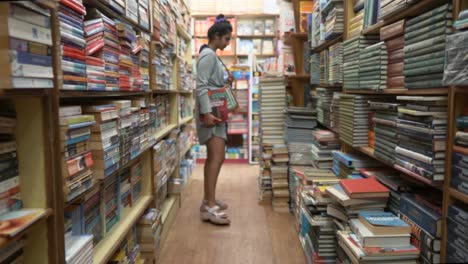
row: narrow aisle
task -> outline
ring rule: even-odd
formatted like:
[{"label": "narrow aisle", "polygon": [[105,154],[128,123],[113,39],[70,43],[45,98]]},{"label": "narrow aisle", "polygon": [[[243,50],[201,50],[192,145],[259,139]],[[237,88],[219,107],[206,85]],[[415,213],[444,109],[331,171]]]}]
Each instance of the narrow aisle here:
[{"label": "narrow aisle", "polygon": [[259,171],[258,166],[240,165],[224,165],[221,172],[218,187],[217,198],[225,200],[229,205],[227,212],[231,219],[231,225],[226,227],[216,226],[209,223],[201,222],[199,218],[199,209],[203,194],[203,165],[198,165],[194,177],[179,211],[165,243],[162,248],[159,263],[166,264],[219,264],[242,264],[255,263],[268,264],[272,263],[281,264],[304,264],[305,260],[294,224],[293,215],[286,213],[277,213],[273,211],[270,205],[260,205],[257,201],[257,175]]}]

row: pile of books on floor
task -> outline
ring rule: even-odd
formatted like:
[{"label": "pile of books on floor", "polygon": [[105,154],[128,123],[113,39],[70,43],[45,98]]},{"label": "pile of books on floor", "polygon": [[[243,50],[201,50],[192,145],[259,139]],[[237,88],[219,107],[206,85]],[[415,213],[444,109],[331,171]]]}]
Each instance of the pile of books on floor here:
[{"label": "pile of books on floor", "polygon": [[362,155],[346,153],[339,151],[333,151],[333,165],[332,170],[338,177],[343,178],[361,178],[360,169],[365,168],[371,168],[382,167],[382,164],[366,156]]},{"label": "pile of books on floor", "polygon": [[381,28],[380,33],[380,40],[385,42],[387,50],[388,58],[387,81],[387,89],[404,89],[404,75],[403,71],[404,67],[404,47],[405,43],[404,36],[405,24],[405,20],[401,20],[387,26]]},{"label": "pile of books on floor", "polygon": [[81,106],[62,106],[59,112],[59,120],[61,129],[60,138],[63,157],[62,174],[65,178],[64,181],[64,192],[66,196],[66,201],[69,201],[81,194],[92,187],[94,183],[93,173],[91,169],[94,163],[91,147],[91,128],[95,123],[95,119],[94,115],[82,115],[82,110]]},{"label": "pile of books on floor", "polygon": [[289,107],[285,110],[286,114],[286,118],[285,122],[286,128],[286,142],[311,142],[312,131],[317,125],[317,121],[316,113],[315,109],[303,107]]},{"label": "pile of books on floor", "polygon": [[350,21],[350,27],[349,31],[348,38],[352,38],[360,35],[363,28],[364,22],[364,0],[359,0],[361,1],[354,1],[354,5],[353,10],[355,14],[355,15]]},{"label": "pile of books on floor", "polygon": [[379,40],[379,35],[366,35],[364,36],[357,36],[349,39],[343,42],[343,53],[344,57],[343,62],[343,88],[350,89],[359,89],[359,83],[360,79],[359,73],[360,71],[359,58],[361,50],[371,45],[376,44]]},{"label": "pile of books on floor", "polygon": [[387,50],[385,42],[380,42],[373,45],[367,47],[361,50],[359,58],[359,88],[364,89],[379,90],[386,89],[387,79]]},{"label": "pile of books on floor", "polygon": [[273,210],[279,212],[289,212],[289,196],[290,196],[288,184],[288,166],[285,164],[275,165],[277,164],[272,164],[270,169],[271,171],[272,191],[273,195],[272,200]]},{"label": "pile of books on floor", "polygon": [[316,110],[317,112],[317,121],[321,124],[327,127],[331,127],[331,106],[334,93],[339,91],[339,89],[333,89],[317,87],[316,89],[317,97],[318,97]]},{"label": "pile of books on floor", "polygon": [[135,225],[131,225],[127,233],[124,233],[124,237],[112,256],[109,261],[111,263],[126,263],[124,262],[133,263],[142,263],[142,259],[140,257],[140,246],[137,241],[137,230]]},{"label": "pile of books on floor", "polygon": [[329,71],[328,84],[339,84],[343,83],[343,46],[341,42],[340,42],[329,47],[329,61],[328,65],[329,67]]},{"label": "pile of books on floor", "polygon": [[260,80],[260,116],[261,138],[261,143],[274,144],[284,144],[284,124],[285,116],[278,113],[283,112],[286,105],[286,92],[283,78],[274,78],[262,77]]},{"label": "pile of books on floor", "polygon": [[442,82],[444,69],[446,41],[447,35],[452,32],[452,19],[451,21],[452,7],[449,3],[413,18],[406,21],[405,28],[404,67],[405,85],[408,89],[421,88],[431,88],[444,86]]},{"label": "pile of books on floor", "polygon": [[140,247],[141,257],[146,261],[151,263],[157,260],[159,254],[162,225],[161,222],[161,215],[160,211],[154,208],[151,208],[146,211],[137,223],[137,240]]},{"label": "pile of books on floor", "polygon": [[[447,228],[448,232],[447,245],[447,254],[446,261],[450,263],[466,263],[468,260],[468,251],[466,245],[466,241],[468,241],[468,236],[466,232],[468,227],[467,220],[468,212],[468,208],[465,203],[465,205],[452,205],[454,204],[448,206]],[[440,248],[440,243],[438,245]],[[459,231],[464,230],[466,231]]]},{"label": "pile of books on floor", "polygon": [[393,164],[395,160],[395,148],[397,145],[397,130],[398,108],[399,104],[394,101],[381,102],[373,101],[369,102],[371,109],[377,111],[373,119],[375,136],[374,155],[378,158],[384,161],[388,164]]},{"label": "pile of books on floor", "polygon": [[313,144],[311,154],[312,152],[312,162],[315,167],[321,169],[331,169],[333,166],[333,150],[339,150],[341,146],[340,142],[337,135],[331,131],[327,130],[315,130],[313,133]]},{"label": "pile of books on floor", "polygon": [[395,149],[396,155],[396,166],[409,174],[414,176],[428,183],[440,183],[444,180],[445,165],[445,158],[447,126],[447,106],[448,102],[446,96],[397,96],[397,100],[405,106],[398,106],[398,145]]},{"label": "pile of books on floor", "polygon": [[86,58],[86,44],[85,35],[83,30],[84,20],[84,16],[86,12],[81,0],[71,2],[62,0],[60,3],[58,11],[60,24],[60,32],[62,48],[62,59],[63,81],[63,85],[62,89],[71,90],[87,90]]},{"label": "pile of books on floor", "polygon": [[324,23],[324,37],[326,41],[332,39],[338,35],[343,33],[344,27],[344,2],[340,0],[329,0],[322,9],[322,16],[325,16]]}]

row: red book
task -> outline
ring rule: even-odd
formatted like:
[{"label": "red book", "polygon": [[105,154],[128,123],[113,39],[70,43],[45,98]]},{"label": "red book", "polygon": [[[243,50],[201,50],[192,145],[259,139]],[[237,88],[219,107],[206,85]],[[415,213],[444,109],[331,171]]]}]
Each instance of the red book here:
[{"label": "red book", "polygon": [[340,181],[340,185],[350,198],[384,198],[389,197],[390,190],[373,178],[365,178],[363,179],[344,179]]}]

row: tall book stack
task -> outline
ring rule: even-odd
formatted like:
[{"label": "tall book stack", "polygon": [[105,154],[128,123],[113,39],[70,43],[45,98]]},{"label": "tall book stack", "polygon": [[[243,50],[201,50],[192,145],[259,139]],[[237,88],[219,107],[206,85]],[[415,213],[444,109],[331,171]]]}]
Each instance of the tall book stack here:
[{"label": "tall book stack", "polygon": [[103,237],[104,233],[103,227],[102,223],[103,217],[101,209],[102,197],[101,190],[99,186],[95,186],[91,191],[85,194],[80,210],[81,210],[82,214],[81,220],[83,224],[82,229],[83,227],[82,234],[88,234],[93,236],[93,244],[96,245],[100,242]]},{"label": "tall book stack", "polygon": [[[85,31],[87,38],[87,63],[88,89],[104,90],[109,91],[119,91],[119,69],[118,65],[119,61],[120,47],[117,30],[115,26],[115,22],[107,17],[95,8],[88,8],[85,23]],[[90,81],[90,79],[95,81]]]},{"label": "tall book stack", "polygon": [[332,39],[338,35],[343,33],[344,27],[344,2],[341,0],[328,0],[324,7],[322,9],[322,16],[325,17],[324,22],[324,40],[328,40]]},{"label": "tall book stack", "polygon": [[83,106],[83,112],[90,115],[94,115],[96,123],[91,129],[91,139],[90,141],[94,159],[93,172],[95,179],[103,179],[118,170],[120,163],[120,148],[119,137],[118,120],[119,114],[114,104],[106,104],[102,105]]},{"label": "tall book stack", "polygon": [[104,180],[102,192],[102,203],[101,203],[104,221],[105,233],[108,233],[115,225],[120,219],[120,206],[119,175],[115,175],[108,177]]},{"label": "tall book stack", "polygon": [[355,0],[353,9],[355,14],[353,18],[351,18],[350,23],[350,29],[348,34],[348,38],[352,38],[360,35],[362,30],[363,30],[364,24],[364,0]]},{"label": "tall book stack", "polygon": [[341,146],[340,142],[338,138],[338,135],[328,130],[315,130],[313,133],[312,157],[312,163],[316,168],[323,169],[331,169],[333,166],[333,150],[339,150]]},{"label": "tall book stack", "polygon": [[447,124],[447,106],[448,102],[446,96],[397,96],[397,99],[405,106],[399,106],[397,123],[398,131],[398,145],[395,149],[396,155],[396,163],[399,168],[422,178],[427,182],[437,182],[441,183],[444,179]]},{"label": "tall book stack", "polygon": [[289,107],[285,110],[286,114],[285,124],[286,136],[286,141],[288,144],[294,142],[305,142],[303,143],[311,142],[312,131],[317,125],[317,120],[316,113],[315,109],[304,107]]},{"label": "tall book stack", "polygon": [[60,107],[59,120],[60,118],[60,131],[61,146],[63,153],[62,174],[64,178],[64,190],[66,201],[70,201],[93,186],[94,182],[93,173],[91,169],[94,163],[90,144],[91,128],[95,123],[95,119],[93,115],[82,115],[82,110],[81,106]]},{"label": "tall book stack", "polygon": [[159,253],[160,237],[162,228],[161,219],[161,214],[159,210],[152,208],[147,210],[140,219],[137,224],[137,237],[138,243],[141,247],[141,255],[144,260],[151,263],[155,262]]},{"label": "tall book stack", "polygon": [[69,90],[87,90],[86,57],[86,43],[84,31],[84,16],[86,12],[81,0],[74,0],[70,1],[64,0],[60,0],[59,12],[60,30],[62,49],[62,61],[63,83],[62,89]]},{"label": "tall book stack", "polygon": [[377,97],[373,96],[359,95],[342,94],[340,98],[340,128],[339,126],[340,134],[340,139],[346,143],[354,147],[367,147],[369,143],[369,119],[369,106],[368,101]]},{"label": "tall book stack", "polygon": [[344,153],[340,151],[333,151],[333,165],[332,170],[338,177],[343,178],[362,178],[360,174],[360,169],[365,168],[375,168],[383,166],[379,163],[366,156],[354,154]]},{"label": "tall book stack", "polygon": [[335,132],[337,132],[339,131],[339,127],[340,111],[339,112],[340,105],[340,101],[341,93],[337,92],[334,92],[333,95],[331,103],[330,118],[330,124],[329,129],[331,129]]},{"label": "tall book stack", "polygon": [[290,193],[289,195],[288,178],[288,165],[278,165],[274,164],[276,165],[271,165],[272,192],[273,193],[272,202],[273,206],[273,210],[279,212],[289,212],[289,199]]},{"label": "tall book stack", "polygon": [[375,134],[375,138],[374,155],[380,159],[390,164],[394,164],[395,160],[395,148],[397,145],[397,130],[398,108],[399,104],[392,102],[384,102],[370,101],[370,108],[376,111],[375,117],[373,117],[374,128]]},{"label": "tall book stack", "polygon": [[133,83],[132,66],[133,68],[132,51],[133,44],[136,39],[135,33],[131,26],[127,24],[120,22],[116,22],[116,27],[118,31],[119,41],[120,45],[119,64],[119,86],[120,90],[125,91],[129,91],[133,89]]},{"label": "tall book stack", "polygon": [[319,3],[321,4],[315,4],[314,7],[312,19],[311,29],[312,29],[310,33],[311,35],[310,40],[311,38],[311,47],[313,48],[322,44],[324,39],[323,34],[323,32],[324,28],[322,23],[321,6],[323,4]]},{"label": "tall book stack", "polygon": [[323,84],[328,84],[329,76],[329,53],[328,49],[326,49],[320,52],[320,83]]},{"label": "tall book stack", "polygon": [[442,82],[444,69],[445,58],[446,38],[448,34],[452,33],[452,22],[451,18],[452,14],[452,6],[447,4],[408,20],[405,25],[404,71],[405,81],[405,85],[408,89],[421,88],[431,88],[444,86]]},{"label": "tall book stack", "polygon": [[150,9],[151,5],[149,0],[139,0],[138,3],[138,17],[139,25],[148,30],[150,29],[150,13],[151,15]]},{"label": "tall book stack", "polygon": [[65,241],[65,245],[66,249],[65,252],[66,254],[65,259],[67,264],[71,264],[92,263],[93,261],[93,236],[87,235],[75,235],[70,237],[70,239]]},{"label": "tall book stack", "polygon": [[312,143],[300,142],[296,142],[292,141],[294,142],[288,142],[289,162],[290,165],[308,165],[308,166],[312,165]]},{"label": "tall book stack", "polygon": [[365,48],[378,42],[378,36],[374,35],[367,35],[365,36],[359,36],[351,38],[343,42],[343,53],[344,57],[343,62],[343,88],[350,89],[359,89],[359,73],[360,69],[359,64],[359,55],[361,51]]},{"label": "tall book stack", "polygon": [[420,250],[421,254],[419,259],[420,263],[440,263],[441,261],[440,257],[442,225],[442,214],[441,196],[433,192],[425,195],[413,194],[402,194],[400,202],[400,218],[411,226],[411,243]]},{"label": "tall book stack", "polygon": [[132,144],[130,135],[132,131],[132,119],[131,100],[121,100],[117,101],[110,102],[115,105],[119,115],[118,129],[119,133],[120,151],[120,164],[123,166],[131,160],[130,155],[131,144]]},{"label": "tall book stack", "polygon": [[122,171],[121,172],[119,176],[119,204],[120,210],[124,211],[130,207],[132,206],[132,198],[131,177],[130,170],[131,169],[127,168]]},{"label": "tall book stack", "polygon": [[341,42],[340,42],[330,46],[329,51],[329,61],[328,65],[329,67],[328,73],[329,71],[328,82],[330,84],[338,84],[343,83],[343,47]]},{"label": "tall book stack", "polygon": [[16,210],[22,208],[22,202],[20,193],[20,189],[19,166],[17,156],[17,146],[14,135],[16,130],[16,113],[9,109],[2,109],[0,111],[0,162],[1,166],[0,173],[0,178],[1,192],[4,193],[1,200],[0,213],[1,214]]},{"label": "tall book stack", "polygon": [[387,89],[404,89],[404,76],[403,72],[404,66],[404,47],[405,43],[404,38],[405,20],[399,20],[399,21],[389,25],[381,28],[380,33],[380,40],[385,42],[387,50],[388,57],[387,80]]},{"label": "tall book stack", "polygon": [[384,42],[379,42],[379,43],[369,46],[361,50],[359,57],[359,88],[362,89],[381,90],[386,89],[387,79],[387,51],[386,46]]},{"label": "tall book stack", "polygon": [[283,78],[272,78],[262,77],[260,81],[260,116],[261,138],[261,143],[272,144],[284,144],[284,115],[277,114],[283,112],[286,105],[286,92]]},{"label": "tall book stack", "polygon": [[132,194],[132,202],[134,203],[140,199],[142,192],[142,188],[143,166],[141,161],[139,161],[130,167],[130,178]]},{"label": "tall book stack", "polygon": [[317,87],[316,89],[317,97],[318,97],[316,110],[317,112],[317,121],[321,124],[327,127],[331,127],[331,109],[332,99],[334,95],[334,93],[339,91],[339,89],[332,89]]},{"label": "tall book stack", "polygon": [[311,84],[320,84],[321,77],[320,62],[320,53],[312,53],[310,56],[310,60],[309,65],[310,63]]},{"label": "tall book stack", "polygon": [[466,241],[468,241],[468,237],[466,233],[459,230],[467,230],[467,223],[468,209],[466,205],[449,205],[447,221],[448,223],[447,227],[448,231],[447,246],[447,257],[446,261],[453,263],[462,263],[468,261],[468,252],[466,246]]},{"label": "tall book stack", "polygon": [[50,12],[31,2],[27,1],[14,3],[10,2],[1,3],[2,16],[1,20],[7,30],[4,33],[5,39],[4,48],[10,56],[3,56],[2,64],[7,66],[0,74],[0,88],[53,88],[52,49],[52,36],[50,28]]}]

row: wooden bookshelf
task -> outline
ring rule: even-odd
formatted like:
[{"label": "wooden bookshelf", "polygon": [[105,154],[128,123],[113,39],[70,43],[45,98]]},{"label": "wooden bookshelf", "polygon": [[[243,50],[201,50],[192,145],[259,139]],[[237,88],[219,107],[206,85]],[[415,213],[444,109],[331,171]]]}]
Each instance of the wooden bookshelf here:
[{"label": "wooden bookshelf", "polygon": [[179,125],[184,125],[192,121],[194,117],[192,116],[188,116],[190,117],[187,117],[183,119],[179,122]]},{"label": "wooden bookshelf", "polygon": [[343,40],[343,35],[340,35],[331,40],[327,41],[326,41],[315,47],[312,50],[313,53],[318,53],[330,47],[331,46],[340,42]]},{"label": "wooden bookshelf", "polygon": [[444,88],[440,88],[422,89],[386,89],[378,91],[371,90],[355,89],[357,90],[351,89],[346,89],[346,93],[349,94],[383,94],[404,95],[446,95],[450,92],[449,91],[448,87]]}]

